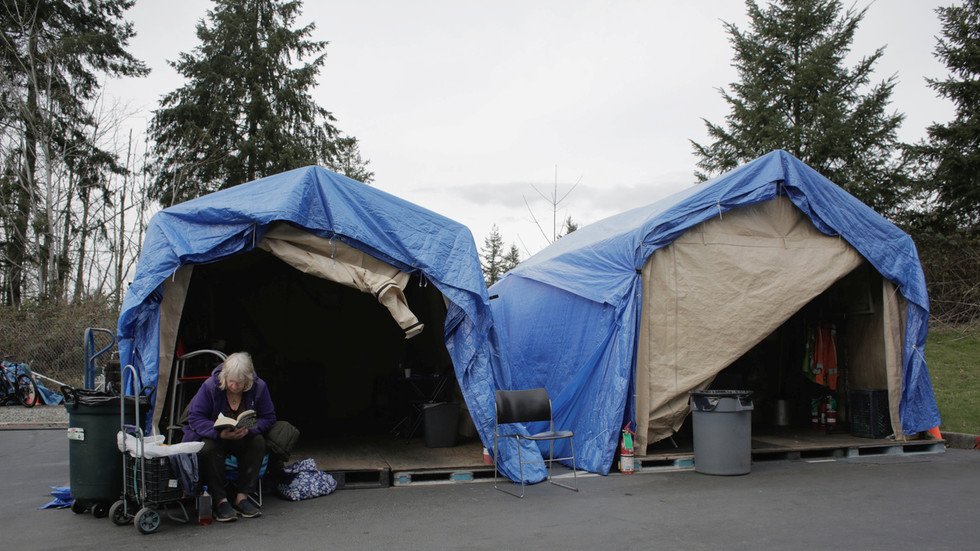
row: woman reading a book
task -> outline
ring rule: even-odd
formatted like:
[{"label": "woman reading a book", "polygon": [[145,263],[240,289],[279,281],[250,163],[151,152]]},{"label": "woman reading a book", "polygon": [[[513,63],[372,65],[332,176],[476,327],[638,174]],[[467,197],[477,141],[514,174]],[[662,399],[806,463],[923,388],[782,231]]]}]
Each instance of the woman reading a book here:
[{"label": "woman reading a book", "polygon": [[[256,490],[261,465],[265,452],[265,434],[276,421],[275,411],[266,383],[256,375],[251,357],[247,352],[236,352],[228,357],[203,384],[189,405],[188,422],[183,429],[183,441],[201,441],[205,443],[198,456],[201,479],[207,486],[214,502],[215,520],[225,522],[237,519],[237,514],[247,517],[257,517],[261,513],[247,496]],[[238,464],[237,494],[232,497],[226,495],[224,478],[226,455],[236,455]]]}]

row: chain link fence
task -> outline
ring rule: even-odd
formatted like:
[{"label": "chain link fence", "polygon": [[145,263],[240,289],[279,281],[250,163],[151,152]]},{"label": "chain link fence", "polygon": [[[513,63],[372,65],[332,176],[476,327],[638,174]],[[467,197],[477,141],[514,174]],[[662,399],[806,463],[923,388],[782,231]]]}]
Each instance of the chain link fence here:
[{"label": "chain link fence", "polygon": [[[39,303],[24,304],[19,308],[0,306],[0,356],[9,361],[28,364],[34,372],[78,388],[82,387],[84,378],[84,352],[83,339],[86,328],[93,327],[109,329],[114,336],[116,329],[117,312],[109,303],[102,299],[91,299],[76,304],[62,305]],[[96,335],[95,341],[97,351],[111,342],[107,335]],[[57,384],[41,379],[45,386],[57,391]],[[106,353],[101,359],[103,363],[110,357]]]}]

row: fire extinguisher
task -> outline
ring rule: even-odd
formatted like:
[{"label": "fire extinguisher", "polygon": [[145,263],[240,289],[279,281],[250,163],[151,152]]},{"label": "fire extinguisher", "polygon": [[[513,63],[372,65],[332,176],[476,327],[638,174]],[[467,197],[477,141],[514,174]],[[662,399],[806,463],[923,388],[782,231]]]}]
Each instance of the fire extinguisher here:
[{"label": "fire extinguisher", "polygon": [[837,400],[831,395],[826,396],[826,418],[825,429],[827,433],[833,432],[836,427],[837,421]]},{"label": "fire extinguisher", "polygon": [[826,429],[827,423],[827,401],[825,397],[820,400],[819,413],[819,428],[822,430]]},{"label": "fire extinguisher", "polygon": [[621,440],[619,470],[623,474],[633,474],[635,471],[633,441],[634,432],[630,430],[630,424],[629,422],[623,427]]}]

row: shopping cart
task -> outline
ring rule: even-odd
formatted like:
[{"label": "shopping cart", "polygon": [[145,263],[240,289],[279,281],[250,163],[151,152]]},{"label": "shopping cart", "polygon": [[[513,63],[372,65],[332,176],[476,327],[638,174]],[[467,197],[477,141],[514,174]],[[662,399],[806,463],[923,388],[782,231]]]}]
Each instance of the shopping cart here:
[{"label": "shopping cart", "polygon": [[[121,498],[110,507],[109,516],[116,525],[124,525],[132,523],[141,534],[154,533],[160,526],[163,512],[176,522],[186,523],[191,520],[192,503],[196,497],[183,494],[178,478],[173,474],[168,457],[146,457],[146,437],[143,432],[138,399],[132,402],[135,406],[135,425],[125,425],[125,384],[123,388],[123,398],[120,402],[120,430],[123,442],[123,489]],[[135,457],[130,451],[130,446],[125,445],[127,434],[136,438]],[[130,373],[132,381],[139,381],[138,374],[133,366],[127,364],[123,373]]]}]

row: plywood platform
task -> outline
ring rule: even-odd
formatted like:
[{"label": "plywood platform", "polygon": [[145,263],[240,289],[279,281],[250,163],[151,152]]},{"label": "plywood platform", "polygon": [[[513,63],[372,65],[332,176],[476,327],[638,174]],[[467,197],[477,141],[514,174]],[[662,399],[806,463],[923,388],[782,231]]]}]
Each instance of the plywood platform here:
[{"label": "plywood platform", "polygon": [[325,439],[301,442],[292,455],[296,458],[313,457],[319,468],[328,471],[359,470],[385,468],[395,470],[444,469],[482,467],[482,444],[477,440],[459,441],[455,447],[441,448],[427,448],[422,438],[404,439],[386,436],[373,437]]},{"label": "plywood platform", "polygon": [[[342,488],[372,488],[423,484],[469,482],[492,478],[494,467],[483,464],[482,445],[477,439],[462,440],[452,448],[428,448],[422,438],[407,439],[391,436],[314,439],[303,440],[291,456],[295,459],[313,457],[319,468],[333,474]],[[901,455],[942,452],[945,448],[942,440],[920,440],[902,441],[860,438],[844,433],[828,434],[807,428],[786,427],[782,428],[753,427],[752,461],[846,458],[881,455]],[[677,437],[675,447],[668,441],[658,443],[643,456],[636,456],[637,469],[650,472],[694,469],[693,445],[689,438]]]},{"label": "plywood platform", "polygon": [[430,483],[441,481],[468,482],[481,477],[487,469],[492,473],[492,468],[483,463],[482,444],[477,439],[460,440],[455,447],[437,448],[428,448],[422,438],[408,439],[390,436],[335,438],[303,441],[292,454],[293,458],[313,458],[319,468],[333,474],[342,487],[350,488],[373,487],[385,487],[391,484],[400,485],[425,481]]},{"label": "plywood platform", "polygon": [[[751,447],[753,461],[818,458],[854,457],[876,455],[897,455],[919,453],[934,453],[944,451],[944,442],[940,440],[917,440],[899,441],[888,439],[873,439],[856,437],[846,433],[827,433],[809,428],[795,427],[753,427]],[[671,469],[693,468],[693,443],[688,439],[676,438],[676,448],[669,440],[658,443],[643,456],[636,456],[641,466]]]}]

